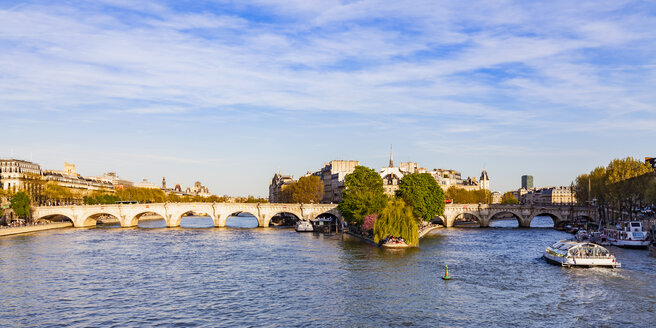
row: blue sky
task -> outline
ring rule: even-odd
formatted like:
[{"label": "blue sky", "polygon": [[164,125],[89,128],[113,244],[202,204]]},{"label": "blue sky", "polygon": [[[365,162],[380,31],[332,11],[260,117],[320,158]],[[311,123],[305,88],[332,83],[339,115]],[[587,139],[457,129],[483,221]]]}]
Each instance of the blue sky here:
[{"label": "blue sky", "polygon": [[62,168],[64,160],[75,163],[82,175],[99,175],[109,170],[135,182],[145,178],[158,183],[164,175],[169,183],[187,186],[200,179],[215,194],[267,196],[269,179],[279,170],[297,177],[333,159],[355,159],[367,166],[378,168],[387,165],[389,146],[394,144],[395,161],[415,161],[425,168],[459,169],[464,176],[478,176],[484,167],[489,173],[493,190],[506,191],[519,187],[521,174],[533,174],[537,186],[568,185],[577,175],[616,158],[654,156],[656,120],[656,3],[645,1],[267,1],[151,1],[103,0],[99,1],[0,1],[0,141],[0,157],[31,159],[46,168]]}]

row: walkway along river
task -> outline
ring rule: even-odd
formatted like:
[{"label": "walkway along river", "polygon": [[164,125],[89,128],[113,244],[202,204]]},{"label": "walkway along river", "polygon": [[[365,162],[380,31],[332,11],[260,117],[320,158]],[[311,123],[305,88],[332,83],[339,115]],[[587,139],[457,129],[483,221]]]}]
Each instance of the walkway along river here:
[{"label": "walkway along river", "polygon": [[[138,228],[63,229],[0,238],[0,326],[17,327],[70,326],[75,327],[214,326],[241,327],[246,326],[393,327],[476,326],[564,327],[648,327],[656,321],[656,259],[647,255],[647,251],[610,248],[622,262],[623,269],[567,269],[547,264],[540,258],[544,248],[555,240],[572,236],[552,229],[478,228],[437,229],[422,239],[417,249],[387,250],[367,245],[358,240],[307,233],[297,233],[292,229],[264,228],[253,229],[219,228],[201,229],[209,223],[203,218],[184,218],[181,228],[158,228],[157,221],[147,221]],[[440,280],[445,264],[449,265],[452,281]],[[232,226],[254,226],[249,222],[232,222]],[[543,218],[545,225],[551,224],[551,219]]]}]

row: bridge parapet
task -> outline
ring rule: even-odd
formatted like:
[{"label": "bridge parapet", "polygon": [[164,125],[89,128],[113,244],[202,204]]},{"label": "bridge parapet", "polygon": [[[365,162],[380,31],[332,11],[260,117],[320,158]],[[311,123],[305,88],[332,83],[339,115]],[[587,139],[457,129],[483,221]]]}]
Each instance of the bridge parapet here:
[{"label": "bridge parapet", "polygon": [[492,219],[499,214],[506,213],[510,214],[517,218],[520,227],[529,227],[533,218],[540,215],[547,215],[551,217],[555,225],[569,221],[578,216],[587,216],[594,220],[597,216],[596,211],[591,211],[591,208],[582,206],[562,205],[530,205],[526,204],[518,205],[486,204],[446,204],[444,214],[442,219],[447,227],[452,227],[458,217],[466,214],[471,215],[479,221],[481,227],[487,227]]},{"label": "bridge parapet", "polygon": [[342,220],[341,214],[336,210],[337,204],[297,204],[243,203],[157,203],[153,204],[121,204],[99,205],[49,206],[34,207],[33,216],[36,219],[58,216],[68,217],[73,223],[74,227],[84,227],[95,226],[97,219],[102,215],[111,215],[118,219],[122,227],[132,227],[137,225],[140,217],[147,214],[155,214],[163,217],[166,222],[167,227],[179,227],[182,217],[188,214],[192,214],[211,217],[217,227],[224,227],[228,216],[241,213],[248,213],[256,217],[259,226],[266,227],[274,216],[281,213],[290,213],[295,215],[300,219],[309,220],[325,213],[332,214]]}]

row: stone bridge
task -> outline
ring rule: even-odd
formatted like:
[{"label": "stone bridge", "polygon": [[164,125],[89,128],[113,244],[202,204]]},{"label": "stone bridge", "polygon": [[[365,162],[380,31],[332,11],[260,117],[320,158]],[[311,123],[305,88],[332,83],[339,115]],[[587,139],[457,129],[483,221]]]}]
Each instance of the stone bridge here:
[{"label": "stone bridge", "polygon": [[512,205],[490,204],[447,204],[442,219],[446,227],[452,227],[457,219],[463,218],[465,214],[469,214],[478,220],[481,227],[488,227],[491,220],[502,214],[508,214],[517,219],[519,226],[528,228],[534,217],[543,215],[551,217],[555,226],[561,226],[568,222],[572,221],[578,217],[584,217],[594,220],[598,219],[598,212],[592,208],[583,206],[561,205]]},{"label": "stone bridge", "polygon": [[257,219],[259,227],[268,227],[270,221],[275,215],[283,213],[290,213],[303,220],[313,219],[323,214],[330,214],[342,220],[336,204],[291,204],[249,203],[159,203],[157,204],[128,204],[94,205],[46,206],[34,207],[32,215],[35,220],[53,218],[62,216],[70,219],[75,227],[86,227],[95,226],[98,219],[104,215],[110,215],[118,219],[122,227],[133,227],[138,225],[139,218],[145,215],[154,214],[161,216],[166,222],[167,227],[178,227],[183,216],[194,215],[211,217],[216,227],[224,227],[228,216],[244,213],[249,213]]}]

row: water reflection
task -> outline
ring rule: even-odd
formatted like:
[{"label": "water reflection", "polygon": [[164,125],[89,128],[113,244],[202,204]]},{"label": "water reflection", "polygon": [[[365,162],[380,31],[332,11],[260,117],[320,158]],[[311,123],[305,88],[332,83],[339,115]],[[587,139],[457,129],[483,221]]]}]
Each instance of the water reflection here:
[{"label": "water reflection", "polygon": [[[545,263],[540,257],[546,245],[572,235],[551,229],[444,229],[433,231],[414,249],[399,251],[381,249],[338,234],[330,236],[308,233],[297,233],[292,229],[71,229],[0,238],[0,326],[16,327],[67,326],[89,327],[206,326],[305,326],[320,327],[459,326],[612,327],[651,326],[655,320],[656,294],[656,258],[648,256],[646,251],[609,248],[623,264],[623,269],[567,269]],[[207,218],[187,217],[184,222],[187,227],[208,225]],[[440,279],[447,263],[453,280],[446,282]],[[145,226],[161,221],[141,221]],[[232,218],[233,225],[242,219]]]},{"label": "water reflection", "polygon": [[166,222],[163,218],[159,217],[159,218],[140,219],[138,222],[138,227],[141,228],[147,228],[145,229],[154,228],[166,228]]}]

